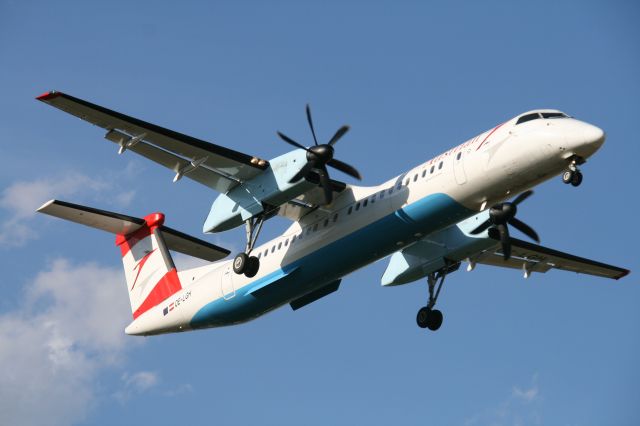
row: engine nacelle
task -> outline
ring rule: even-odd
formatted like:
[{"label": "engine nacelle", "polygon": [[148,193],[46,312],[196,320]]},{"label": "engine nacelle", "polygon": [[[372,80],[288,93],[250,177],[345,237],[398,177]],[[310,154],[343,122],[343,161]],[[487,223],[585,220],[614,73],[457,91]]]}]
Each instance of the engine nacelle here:
[{"label": "engine nacelle", "polygon": [[300,148],[270,160],[270,166],[256,177],[237,186],[226,193],[218,196],[214,201],[203,227],[204,233],[225,231],[241,225],[247,220],[264,212],[264,205],[279,206],[314,188],[316,185],[304,179],[289,184],[289,180],[307,163],[306,152]]},{"label": "engine nacelle", "polygon": [[472,254],[495,245],[496,241],[487,237],[487,232],[472,236],[469,232],[488,217],[488,213],[485,211],[477,215],[430,235],[410,246],[393,254],[381,280],[383,286],[400,285],[415,281],[439,270],[446,266],[446,260],[457,262],[464,260]]}]

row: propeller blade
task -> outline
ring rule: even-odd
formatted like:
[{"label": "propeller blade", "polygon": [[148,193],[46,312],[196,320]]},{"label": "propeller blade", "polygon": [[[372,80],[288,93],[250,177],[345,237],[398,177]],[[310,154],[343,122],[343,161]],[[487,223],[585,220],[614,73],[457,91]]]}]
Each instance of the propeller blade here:
[{"label": "propeller blade", "polygon": [[332,202],[333,192],[331,188],[331,184],[328,176],[328,172],[325,166],[318,169],[320,180],[320,185],[324,192],[325,204],[329,204]]},{"label": "propeller blade", "polygon": [[289,181],[289,183],[293,183],[307,176],[307,175],[311,169],[315,167],[315,161],[308,161]]},{"label": "propeller blade", "polygon": [[503,224],[499,224],[497,227],[500,236],[500,240],[502,248],[504,260],[508,260],[511,255],[511,246],[510,242],[509,233],[507,226]]},{"label": "propeller blade", "polygon": [[279,137],[285,141],[286,142],[298,148],[303,149],[306,151],[309,151],[307,147],[304,146],[293,140],[287,136],[282,133],[278,131],[277,133]]},{"label": "propeller blade", "polygon": [[332,167],[359,180],[363,180],[360,174],[353,166],[336,159],[331,159],[327,164]]},{"label": "propeller blade", "polygon": [[349,128],[349,126],[345,125],[338,129],[338,130],[328,143],[328,144],[332,146],[343,136],[348,132]]},{"label": "propeller blade", "polygon": [[512,202],[514,205],[518,205],[519,204],[525,200],[533,194],[533,192],[532,190],[528,190],[518,195]]},{"label": "propeller blade", "polygon": [[310,107],[308,103],[306,106],[306,112],[308,123],[310,127],[314,141],[315,145],[317,146],[318,144],[311,116]]},{"label": "propeller blade", "polygon": [[491,220],[492,219],[487,219],[486,221],[480,224],[480,225],[470,232],[470,234],[475,235],[480,233],[484,231],[490,227],[492,223]]},{"label": "propeller blade", "polygon": [[538,243],[541,243],[537,233],[528,225],[518,219],[514,217],[509,220],[508,222],[521,232],[529,237]]}]

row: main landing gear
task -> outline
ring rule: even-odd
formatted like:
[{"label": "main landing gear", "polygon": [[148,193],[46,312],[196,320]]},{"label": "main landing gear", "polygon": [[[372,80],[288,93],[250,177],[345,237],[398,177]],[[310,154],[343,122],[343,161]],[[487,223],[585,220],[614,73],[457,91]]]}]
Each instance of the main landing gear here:
[{"label": "main landing gear", "polygon": [[583,176],[580,170],[578,169],[576,160],[572,160],[569,165],[567,170],[563,172],[562,177],[562,181],[566,184],[570,184],[575,187],[579,186],[582,182]]},{"label": "main landing gear", "polygon": [[259,269],[260,263],[258,257],[249,255],[253,249],[263,225],[265,217],[262,215],[255,218],[251,218],[245,222],[246,226],[246,230],[247,242],[245,252],[237,254],[233,262],[233,271],[239,275],[243,274],[250,278],[256,275]]},{"label": "main landing gear", "polygon": [[441,311],[436,309],[433,309],[442,288],[448,269],[446,268],[435,273],[431,273],[427,276],[429,295],[429,300],[427,306],[423,307],[418,311],[416,319],[418,326],[422,328],[428,328],[429,330],[436,331],[441,327],[443,320],[443,315]]}]

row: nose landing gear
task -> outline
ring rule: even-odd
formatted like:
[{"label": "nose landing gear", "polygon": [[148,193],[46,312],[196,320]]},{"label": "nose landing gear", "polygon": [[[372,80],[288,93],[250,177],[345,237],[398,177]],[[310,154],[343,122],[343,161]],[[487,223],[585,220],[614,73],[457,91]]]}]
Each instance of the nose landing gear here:
[{"label": "nose landing gear", "polygon": [[563,172],[562,177],[562,181],[566,184],[570,184],[575,187],[579,186],[582,182],[583,176],[581,172],[577,166],[577,162],[574,158],[569,165],[567,170]]}]

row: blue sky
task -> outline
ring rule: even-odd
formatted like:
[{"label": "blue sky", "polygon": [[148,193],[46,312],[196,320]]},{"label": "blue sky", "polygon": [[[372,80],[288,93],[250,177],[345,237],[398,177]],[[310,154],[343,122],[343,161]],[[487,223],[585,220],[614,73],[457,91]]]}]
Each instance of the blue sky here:
[{"label": "blue sky", "polygon": [[[385,289],[378,284],[386,263],[378,262],[345,278],[339,292],[294,313],[286,307],[243,326],[148,338],[127,337],[122,330],[131,319],[119,254],[110,235],[32,214],[41,203],[54,197],[135,215],[164,211],[170,226],[197,235],[215,194],[188,179],[173,185],[171,173],[132,154],[117,156],[114,146],[102,139],[103,131],[32,99],[44,91],[57,89],[140,118],[260,157],[273,158],[289,148],[276,138],[276,129],[309,144],[303,106],[310,101],[320,139],[328,139],[338,126],[348,122],[353,129],[338,145],[338,158],[356,165],[369,185],[385,180],[525,110],[542,107],[556,108],[604,128],[608,137],[604,147],[583,168],[585,180],[578,189],[563,185],[558,177],[540,186],[518,215],[537,229],[545,246],[637,270],[637,177],[640,82],[640,9],[635,2],[212,2],[36,2],[0,1],[0,61],[2,143],[0,147],[0,248],[5,272],[0,288],[0,423],[15,424],[245,424],[640,425],[640,336],[640,291],[634,274],[619,282],[552,271],[524,281],[518,272],[482,267],[450,276],[438,303],[446,318],[439,332],[429,334],[415,326],[415,314],[426,298],[425,282]],[[236,251],[243,245],[242,231],[203,237]],[[263,237],[277,235],[287,222],[274,220]]]}]

